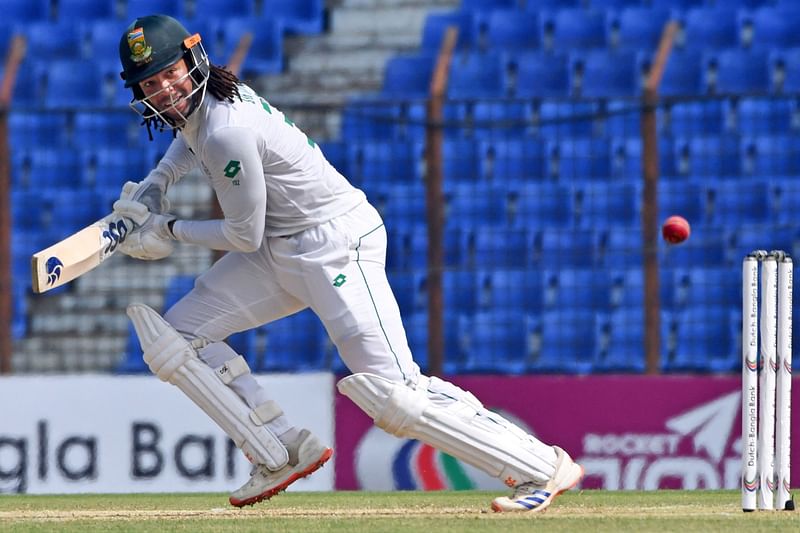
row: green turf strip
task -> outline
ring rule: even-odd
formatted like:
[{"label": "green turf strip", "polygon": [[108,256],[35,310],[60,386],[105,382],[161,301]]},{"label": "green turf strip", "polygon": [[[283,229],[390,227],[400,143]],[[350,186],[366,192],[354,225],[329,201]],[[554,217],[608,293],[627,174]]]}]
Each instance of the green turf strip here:
[{"label": "green turf strip", "polygon": [[536,515],[528,513],[499,514],[489,511],[489,503],[498,493],[474,491],[446,491],[442,492],[396,492],[392,493],[336,492],[317,493],[295,492],[278,495],[273,500],[240,510],[229,507],[225,494],[60,495],[56,496],[0,495],[0,532],[142,532],[146,531],[227,532],[267,531],[272,532],[406,532],[444,533],[470,531],[507,533],[538,531],[589,532],[652,531],[661,533],[678,532],[748,531],[800,531],[800,512],[741,512],[739,491],[668,491],[646,492],[572,491],[561,496],[547,512]]}]

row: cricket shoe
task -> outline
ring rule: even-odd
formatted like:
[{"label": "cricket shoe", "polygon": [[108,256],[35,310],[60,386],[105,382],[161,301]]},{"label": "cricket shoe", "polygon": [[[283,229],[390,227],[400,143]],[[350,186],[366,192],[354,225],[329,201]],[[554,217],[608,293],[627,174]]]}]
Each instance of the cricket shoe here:
[{"label": "cricket shoe", "polygon": [[545,510],[559,494],[574,487],[580,482],[584,475],[584,468],[573,461],[565,451],[557,446],[553,446],[557,456],[554,476],[545,483],[533,482],[527,482],[517,485],[511,497],[499,497],[493,500],[491,507],[496,512],[540,512]]},{"label": "cricket shoe", "polygon": [[256,465],[253,469],[250,479],[240,488],[232,493],[229,500],[233,506],[240,507],[253,504],[272,497],[285,489],[292,483],[313,473],[329,460],[333,453],[333,449],[325,446],[307,430],[303,429],[294,441],[286,445],[289,458],[288,463],[278,470],[271,471],[264,465]]}]

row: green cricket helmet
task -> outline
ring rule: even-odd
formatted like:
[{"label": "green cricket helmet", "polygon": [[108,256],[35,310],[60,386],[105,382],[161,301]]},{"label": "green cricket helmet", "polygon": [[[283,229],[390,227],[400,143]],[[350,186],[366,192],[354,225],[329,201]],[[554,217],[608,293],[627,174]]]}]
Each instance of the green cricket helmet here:
[{"label": "green cricket helmet", "polygon": [[[173,127],[181,127],[192,111],[201,105],[210,72],[210,64],[199,34],[190,34],[182,24],[174,18],[164,15],[151,15],[137,18],[127,28],[120,39],[119,52],[122,69],[121,76],[125,83],[125,87],[132,89],[134,97],[130,106],[145,118],[160,118]],[[158,111],[140,89],[139,83],[181,60],[185,60],[189,75],[194,83],[191,95],[192,105],[184,115],[175,111],[181,118],[170,118],[162,114],[167,109]]]}]

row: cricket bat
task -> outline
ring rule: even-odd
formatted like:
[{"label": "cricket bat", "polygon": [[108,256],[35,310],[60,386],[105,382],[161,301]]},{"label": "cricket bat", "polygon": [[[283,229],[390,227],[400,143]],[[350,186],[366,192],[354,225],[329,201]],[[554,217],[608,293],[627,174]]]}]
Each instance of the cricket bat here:
[{"label": "cricket bat", "polygon": [[31,259],[32,273],[32,288],[35,293],[42,293],[60,286],[88,272],[113,255],[119,245],[134,228],[132,221],[112,213],[59,242],[34,254]]}]

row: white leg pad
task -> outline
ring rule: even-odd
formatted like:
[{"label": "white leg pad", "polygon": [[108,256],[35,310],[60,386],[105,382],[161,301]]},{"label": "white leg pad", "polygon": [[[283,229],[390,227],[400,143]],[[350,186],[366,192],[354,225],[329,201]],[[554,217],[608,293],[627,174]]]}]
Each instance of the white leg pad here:
[{"label": "white leg pad", "polygon": [[278,470],[288,463],[288,453],[285,447],[265,425],[269,418],[264,410],[263,405],[251,411],[225,382],[230,380],[228,375],[242,372],[241,361],[233,360],[216,371],[200,360],[194,347],[154,310],[143,304],[130,304],[126,311],[132,321],[144,352],[144,359],[151,371],[164,381],[175,385],[216,422],[253,463],[266,465],[270,470]]},{"label": "white leg pad", "polygon": [[417,439],[433,446],[478,468],[512,486],[529,481],[545,482],[554,475],[556,456],[553,448],[542,443],[503,417],[486,409],[472,394],[436,377],[421,376],[416,388],[369,373],[358,373],[339,380],[338,391],[347,396],[371,417],[377,426],[396,436]]}]

